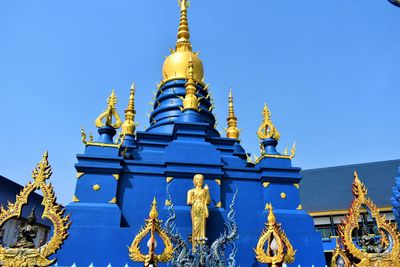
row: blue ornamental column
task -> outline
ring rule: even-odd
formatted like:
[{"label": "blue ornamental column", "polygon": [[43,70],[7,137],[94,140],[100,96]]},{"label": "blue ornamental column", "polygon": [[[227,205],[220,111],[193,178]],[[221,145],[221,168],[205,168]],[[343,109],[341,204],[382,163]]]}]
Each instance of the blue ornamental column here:
[{"label": "blue ornamental column", "polygon": [[395,216],[398,228],[400,231],[400,166],[398,170],[398,175],[395,179],[396,186],[392,188],[393,196],[391,197],[391,201],[393,206],[393,212]]},{"label": "blue ornamental column", "polygon": [[85,153],[77,155],[78,163],[74,164],[77,171],[77,181],[73,202],[66,206],[73,216],[74,227],[115,227],[120,225],[121,217],[121,211],[117,204],[117,191],[120,174],[122,170],[121,163],[124,159],[118,154],[122,143],[121,136],[114,143],[114,137],[116,134],[116,129],[120,128],[122,123],[116,109],[117,99],[114,90],[108,99],[108,104],[106,110],[99,115],[95,122],[99,135],[97,141],[93,141],[91,136],[89,141],[85,141],[85,135],[82,128],[83,141],[85,145]]}]

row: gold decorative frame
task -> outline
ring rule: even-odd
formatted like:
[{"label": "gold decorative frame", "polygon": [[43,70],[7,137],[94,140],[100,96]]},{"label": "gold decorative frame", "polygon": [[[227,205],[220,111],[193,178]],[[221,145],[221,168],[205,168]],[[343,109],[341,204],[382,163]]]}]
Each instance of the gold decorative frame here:
[{"label": "gold decorative frame", "polygon": [[63,216],[64,210],[61,206],[56,203],[56,198],[51,184],[46,184],[46,180],[50,178],[52,171],[48,161],[48,152],[46,151],[43,156],[42,160],[40,161],[32,172],[33,182],[29,182],[16,197],[16,203],[8,203],[7,208],[1,207],[0,214],[0,225],[2,225],[8,220],[12,218],[20,218],[23,206],[27,204],[29,195],[37,189],[40,189],[43,194],[43,199],[44,211],[42,215],[42,219],[49,219],[53,225],[53,235],[49,242],[38,248],[9,248],[3,247],[0,243],[0,264],[4,267],[32,267],[36,266],[43,267],[54,263],[55,259],[51,260],[47,258],[55,253],[61,246],[68,235],[68,230],[70,226],[69,215]]},{"label": "gold decorative frame", "polygon": [[[256,256],[257,262],[269,264],[273,267],[279,266],[283,263],[290,263],[294,262],[296,252],[293,248],[290,242],[285,233],[281,228],[280,224],[276,223],[276,218],[274,214],[272,205],[267,203],[266,207],[269,211],[268,217],[268,221],[258,241],[256,248],[254,249]],[[276,253],[271,253],[271,249],[270,245],[274,238],[277,243],[278,248]],[[266,250],[263,248],[266,247]]]},{"label": "gold decorative frame", "polygon": [[[155,198],[154,198],[149,216],[149,219],[145,219],[145,225],[139,232],[135,237],[129,249],[129,255],[132,260],[138,262],[143,262],[145,266],[149,266],[150,262],[156,267],[158,262],[168,262],[172,260],[173,254],[174,249],[171,241],[161,225],[162,221],[158,219],[157,203]],[[164,246],[163,252],[159,256],[155,252],[155,234],[157,233],[163,242]],[[146,235],[150,233],[149,251],[147,255],[143,254],[140,249],[140,244],[146,236]]]},{"label": "gold decorative frame", "polygon": [[[380,215],[379,210],[367,195],[367,190],[364,184],[359,179],[357,172],[354,172],[354,179],[352,187],[353,194],[355,197],[350,207],[349,212],[345,219],[339,227],[339,233],[341,241],[347,253],[361,262],[357,263],[353,263],[354,266],[359,267],[369,266],[392,267],[396,267],[400,266],[400,237],[395,225],[387,221],[385,217]],[[353,243],[352,236],[353,231],[359,228],[359,224],[360,212],[364,206],[366,208],[370,211],[372,218],[376,221],[377,227],[382,236],[381,242],[385,243],[391,240],[391,247],[382,253],[368,253],[365,251],[360,249]]]}]

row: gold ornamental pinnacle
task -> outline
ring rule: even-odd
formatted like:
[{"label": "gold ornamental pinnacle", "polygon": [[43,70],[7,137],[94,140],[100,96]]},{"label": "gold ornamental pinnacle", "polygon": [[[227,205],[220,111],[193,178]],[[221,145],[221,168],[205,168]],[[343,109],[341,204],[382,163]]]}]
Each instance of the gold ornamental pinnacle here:
[{"label": "gold ornamental pinnacle", "polygon": [[271,120],[271,113],[266,103],[264,104],[263,113],[263,121],[259,128],[257,132],[259,139],[266,139],[271,138],[277,140],[275,141],[279,141],[280,137],[280,133],[279,132]]},{"label": "gold ornamental pinnacle", "polygon": [[[105,126],[109,126],[114,128],[116,129],[120,128],[122,123],[119,115],[117,112],[116,108],[117,98],[115,94],[115,90],[113,88],[112,92],[107,101],[107,107],[105,111],[101,113],[95,121],[95,123],[96,127],[100,128]],[[112,120],[113,116],[115,118],[115,122],[113,125]],[[102,121],[105,119],[105,122]]]},{"label": "gold ornamental pinnacle", "polygon": [[225,129],[227,138],[239,139],[240,130],[237,127],[237,118],[234,113],[234,106],[233,99],[232,90],[230,87],[228,102],[229,100],[228,106],[229,110],[228,111],[228,115],[227,119],[228,127],[229,128]]},{"label": "gold ornamental pinnacle", "polygon": [[190,56],[192,59],[192,64],[194,69],[193,73],[193,77],[194,81],[202,83],[204,76],[203,65],[197,53],[192,52],[192,45],[190,41],[190,35],[188,21],[187,12],[189,5],[189,1],[185,0],[178,1],[180,9],[180,20],[178,28],[177,38],[176,42],[175,49],[170,49],[171,53],[166,59],[163,66],[162,72],[163,78],[163,82],[176,79],[188,79],[188,72]]},{"label": "gold ornamental pinnacle", "polygon": [[199,99],[196,95],[196,84],[194,80],[194,74],[193,59],[191,55],[189,59],[188,70],[188,79],[185,85],[186,90],[185,95],[185,97],[181,99],[183,103],[183,110],[192,109],[198,111],[199,111]]},{"label": "gold ornamental pinnacle", "polygon": [[127,108],[125,110],[125,120],[122,125],[122,133],[130,135],[134,135],[136,125],[134,121],[136,113],[134,105],[135,93],[135,86],[134,81],[131,86],[130,91],[129,99]]}]

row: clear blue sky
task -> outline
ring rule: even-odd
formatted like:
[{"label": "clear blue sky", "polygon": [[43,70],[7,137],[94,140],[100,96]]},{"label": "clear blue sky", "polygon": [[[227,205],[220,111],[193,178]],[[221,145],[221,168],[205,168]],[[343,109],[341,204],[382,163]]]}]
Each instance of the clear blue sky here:
[{"label": "clear blue sky", "polygon": [[[307,169],[312,168],[392,159],[399,158],[400,108],[400,10],[384,0],[305,0],[288,1],[276,0],[243,1],[221,0],[193,0],[188,16],[194,49],[199,51],[205,66],[206,81],[214,95],[220,131],[225,125],[228,89],[232,85],[243,147],[249,152],[258,154],[258,144],[255,132],[260,123],[263,103],[267,101],[272,112],[272,119],[281,133],[280,151],[295,140],[299,148],[293,164]],[[143,130],[148,124],[149,103],[161,75],[161,68],[169,47],[174,47],[179,15],[177,0],[147,0],[143,1],[123,0],[52,0],[3,0],[0,4],[0,82],[2,121],[0,128],[0,174],[24,184],[30,180],[31,171],[47,148],[54,172],[52,181],[61,202],[68,203],[71,199],[75,185],[75,154],[83,152],[84,147],[80,140],[80,124],[95,133],[94,120],[104,108],[111,89],[115,88],[119,99],[118,108],[122,114],[128,98],[129,88],[133,78],[137,84],[136,104],[138,129]]]}]

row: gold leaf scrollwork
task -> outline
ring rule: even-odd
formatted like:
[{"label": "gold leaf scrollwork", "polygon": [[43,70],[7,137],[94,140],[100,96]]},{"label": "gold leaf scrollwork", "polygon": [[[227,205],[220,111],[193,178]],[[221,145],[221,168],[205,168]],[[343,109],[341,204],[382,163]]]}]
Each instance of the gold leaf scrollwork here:
[{"label": "gold leaf scrollwork", "polygon": [[[268,221],[258,241],[256,248],[254,249],[256,256],[257,261],[261,263],[271,264],[271,266],[282,266],[279,264],[286,263],[291,263],[294,261],[296,252],[293,248],[289,240],[279,224],[276,222],[276,218],[274,214],[272,205],[267,203],[266,207],[269,211],[268,217]],[[264,251],[264,246],[266,248]]]},{"label": "gold leaf scrollwork", "polygon": [[[400,266],[400,237],[395,225],[387,221],[385,217],[380,214],[378,209],[371,199],[367,197],[367,190],[364,184],[359,179],[357,172],[354,172],[354,179],[352,187],[353,194],[355,198],[352,203],[348,214],[343,222],[339,226],[339,232],[340,240],[346,252],[351,255],[351,258],[357,259],[357,263],[351,263],[357,267],[371,266],[390,267],[396,267]],[[362,217],[360,213],[362,209],[366,209],[375,223],[381,237],[378,245],[380,251],[375,253],[368,252],[367,249],[361,248],[354,243],[353,232],[359,229],[359,219]]]},{"label": "gold leaf scrollwork", "polygon": [[[145,225],[139,232],[135,237],[129,249],[129,255],[132,260],[137,262],[141,262],[145,263],[145,267],[152,263],[155,267],[158,262],[167,262],[171,260],[173,256],[173,246],[171,241],[161,225],[162,221],[158,219],[157,203],[155,198],[154,198],[149,216],[149,219],[145,219]],[[155,237],[155,233],[159,236],[163,242],[164,248],[163,252],[159,255],[155,253],[155,248],[156,244]],[[143,254],[140,249],[140,244],[143,240],[150,233],[150,239],[148,243],[149,251],[147,255]]]},{"label": "gold leaf scrollwork", "polygon": [[54,233],[49,242],[38,248],[9,248],[3,247],[0,243],[0,264],[4,267],[14,267],[19,266],[29,267],[40,266],[38,267],[48,266],[56,261],[47,258],[58,250],[68,236],[68,230],[70,226],[69,215],[63,216],[64,210],[61,206],[56,203],[56,198],[51,184],[46,184],[46,180],[50,178],[52,171],[48,161],[48,154],[46,150],[42,159],[32,172],[33,182],[29,182],[16,197],[16,203],[9,203],[6,208],[1,207],[0,214],[0,225],[2,225],[8,220],[12,218],[20,218],[23,206],[27,204],[29,195],[37,189],[40,189],[43,195],[43,199],[44,211],[42,215],[42,219],[48,219],[52,222]]}]

